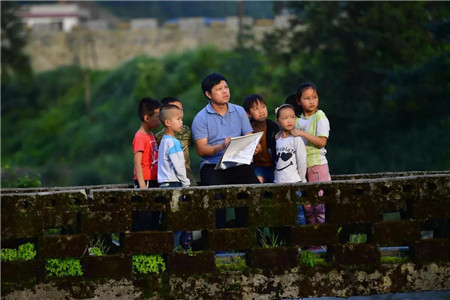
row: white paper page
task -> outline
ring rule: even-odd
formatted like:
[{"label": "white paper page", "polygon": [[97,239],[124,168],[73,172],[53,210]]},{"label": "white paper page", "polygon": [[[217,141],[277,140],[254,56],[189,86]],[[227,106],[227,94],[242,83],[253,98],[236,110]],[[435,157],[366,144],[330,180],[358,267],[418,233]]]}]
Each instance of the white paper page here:
[{"label": "white paper page", "polygon": [[263,134],[263,132],[259,132],[253,134],[232,138],[228,146],[224,152],[220,160],[214,169],[227,169],[227,168],[243,164],[251,164],[253,157],[254,152],[257,145],[259,141]]}]

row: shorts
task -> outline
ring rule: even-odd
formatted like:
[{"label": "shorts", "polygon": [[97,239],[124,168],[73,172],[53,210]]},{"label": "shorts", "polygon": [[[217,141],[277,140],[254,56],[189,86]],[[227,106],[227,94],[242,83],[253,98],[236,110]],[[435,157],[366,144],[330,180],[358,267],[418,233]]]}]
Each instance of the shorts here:
[{"label": "shorts", "polygon": [[263,178],[263,183],[273,183],[274,179],[274,175],[272,167],[254,166],[254,170],[255,174],[257,177],[259,176]]}]

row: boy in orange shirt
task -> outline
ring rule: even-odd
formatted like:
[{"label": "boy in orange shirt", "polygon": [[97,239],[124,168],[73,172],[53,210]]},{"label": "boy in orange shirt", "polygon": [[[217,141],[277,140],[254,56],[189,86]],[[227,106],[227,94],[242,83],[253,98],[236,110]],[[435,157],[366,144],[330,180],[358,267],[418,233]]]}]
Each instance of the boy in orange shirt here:
[{"label": "boy in orange shirt", "polygon": [[[157,177],[158,165],[158,148],[154,134],[151,130],[160,127],[159,113],[160,101],[150,98],[142,98],[139,103],[137,114],[141,121],[140,127],[136,133],[133,141],[134,163],[134,184],[135,188],[141,188],[158,187]],[[156,229],[159,223],[159,213],[143,212],[133,212],[133,230],[137,231],[141,230]]]}]

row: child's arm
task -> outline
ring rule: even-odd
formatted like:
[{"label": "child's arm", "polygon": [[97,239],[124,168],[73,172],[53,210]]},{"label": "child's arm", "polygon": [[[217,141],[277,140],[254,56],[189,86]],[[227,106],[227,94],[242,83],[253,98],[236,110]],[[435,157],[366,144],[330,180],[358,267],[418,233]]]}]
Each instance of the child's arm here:
[{"label": "child's arm", "polygon": [[297,163],[298,173],[300,176],[302,182],[307,182],[306,177],[307,169],[306,148],[303,141],[299,137],[294,140],[296,141],[295,146],[296,144],[296,153],[295,151],[296,159]]},{"label": "child's arm", "polygon": [[327,142],[327,137],[321,136],[314,136],[310,134],[305,131],[298,129],[292,129],[290,133],[294,136],[298,137],[302,137],[315,146],[319,148],[322,148],[326,146]]},{"label": "child's arm", "polygon": [[169,158],[172,163],[177,179],[181,182],[182,186],[185,187],[190,185],[190,181],[187,177],[185,163],[184,154],[180,142],[172,144],[174,145],[169,149]]},{"label": "child's arm", "polygon": [[134,158],[134,166],[136,174],[136,177],[139,184],[139,188],[145,188],[147,187],[145,183],[143,172],[142,164],[142,158],[143,152],[139,151],[135,153]]},{"label": "child's arm", "polygon": [[190,185],[190,181],[186,174],[186,169],[185,167],[184,156],[182,152],[178,154],[172,154],[170,158],[173,164],[175,170],[176,176],[181,183],[183,187],[191,186]]}]

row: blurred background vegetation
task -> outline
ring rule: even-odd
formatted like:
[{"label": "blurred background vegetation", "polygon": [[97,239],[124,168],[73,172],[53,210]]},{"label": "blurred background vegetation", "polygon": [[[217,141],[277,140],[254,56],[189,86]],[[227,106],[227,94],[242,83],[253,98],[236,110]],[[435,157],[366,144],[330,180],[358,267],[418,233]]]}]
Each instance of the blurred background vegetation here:
[{"label": "blurred background vegetation", "polygon": [[[331,174],[340,174],[424,170],[450,170],[450,56],[450,2],[351,2],[286,2],[283,6],[296,16],[290,29],[267,35],[263,43],[264,52],[242,47],[232,51],[204,47],[179,54],[169,54],[161,59],[143,56],[135,58],[116,69],[107,71],[89,71],[92,98],[89,108],[85,102],[85,71],[78,66],[71,66],[36,74],[27,69],[22,50],[24,38],[19,26],[12,26],[15,19],[8,14],[8,2],[2,3],[2,40],[1,131],[2,187],[15,186],[21,177],[22,186],[36,185],[53,186],[131,183],[133,171],[132,139],[139,126],[136,110],[139,99],[148,96],[159,99],[170,95],[182,100],[185,112],[184,123],[190,126],[195,115],[207,103],[200,89],[201,79],[210,72],[219,72],[229,80],[233,103],[241,104],[245,95],[256,93],[263,95],[268,102],[270,118],[274,119],[273,110],[304,81],[312,81],[319,87],[320,107],[329,117],[331,128],[327,149]],[[193,146],[191,153],[193,171],[198,172],[199,158]],[[125,14],[118,1],[111,9]],[[280,9],[280,3],[271,3],[272,13]],[[305,31],[297,30],[307,24]]]}]

